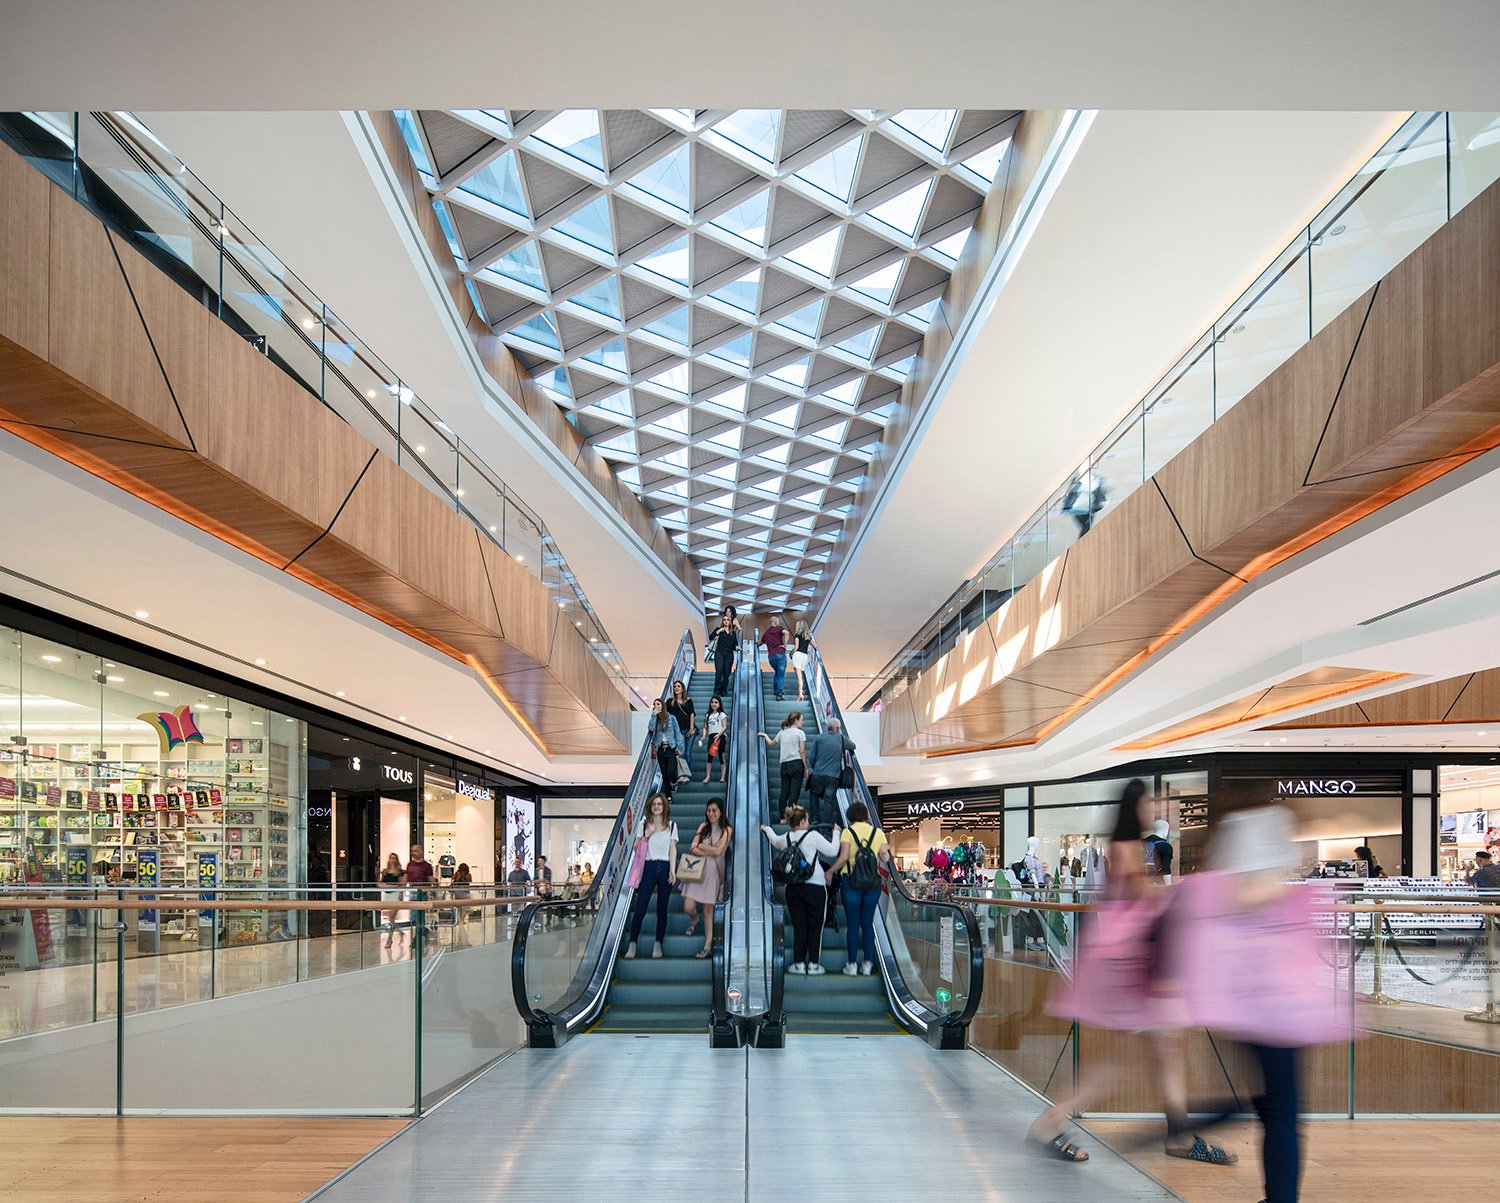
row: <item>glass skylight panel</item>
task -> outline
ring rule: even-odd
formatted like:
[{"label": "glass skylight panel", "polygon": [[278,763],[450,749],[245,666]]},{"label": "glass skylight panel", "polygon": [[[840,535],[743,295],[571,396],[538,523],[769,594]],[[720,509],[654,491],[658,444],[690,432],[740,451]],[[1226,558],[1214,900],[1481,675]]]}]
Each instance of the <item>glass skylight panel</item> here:
[{"label": "glass skylight panel", "polygon": [[916,319],[925,328],[930,325],[932,321],[936,316],[941,303],[941,298],[935,298],[907,312],[907,317]]},{"label": "glass skylight panel", "polygon": [[607,196],[601,195],[585,206],[559,221],[553,228],[560,234],[564,234],[599,250],[613,253],[613,241]]},{"label": "glass skylight panel", "polygon": [[506,110],[500,109],[486,109],[481,111],[497,123],[504,130],[508,133],[511,127]]},{"label": "glass skylight panel", "polygon": [[786,261],[799,265],[825,280],[830,279],[838,251],[842,227],[835,227],[824,234],[785,253]]},{"label": "glass skylight panel", "polygon": [[684,131],[690,131],[694,126],[694,110],[689,108],[655,108],[647,111],[658,117],[677,128]]},{"label": "glass skylight panel", "polygon": [[688,306],[684,305],[655,319],[642,328],[646,332],[656,335],[684,348],[689,345],[690,313]]},{"label": "glass skylight panel", "polygon": [[826,303],[826,297],[820,299],[777,319],[775,324],[810,338],[816,338],[819,326]]},{"label": "glass skylight panel", "polygon": [[434,210],[438,218],[440,226],[452,253],[461,266],[466,260],[466,256],[453,225],[447,205],[443,201],[435,199],[433,203]]},{"label": "glass skylight panel", "polygon": [[792,362],[781,367],[770,373],[770,378],[798,389],[804,388],[809,374],[811,361],[810,356]]},{"label": "glass skylight panel", "polygon": [[879,338],[880,326],[875,326],[837,344],[838,348],[847,352],[866,363],[870,361]]},{"label": "glass skylight panel", "polygon": [[725,451],[733,453],[738,453],[742,447],[744,431],[743,427],[734,426],[713,436],[706,441],[706,445]]},{"label": "glass skylight panel", "polygon": [[617,279],[611,275],[576,293],[569,299],[572,303],[619,321],[621,313]]},{"label": "glass skylight panel", "polygon": [[894,296],[897,289],[905,260],[897,260],[850,285],[852,290],[888,305]]},{"label": "glass skylight panel", "polygon": [[555,367],[534,378],[543,390],[556,401],[563,402],[572,401],[572,392],[565,368]]},{"label": "glass skylight panel", "polygon": [[769,163],[775,160],[781,113],[777,109],[743,109],[737,110],[718,122],[708,133],[710,140],[716,141],[721,139],[748,152],[760,160]]},{"label": "glass skylight panel", "polygon": [[686,285],[689,279],[689,244],[687,236],[684,235],[665,246],[638,259],[638,267],[681,285]]},{"label": "glass skylight panel", "polygon": [[549,318],[544,314],[537,314],[515,327],[510,333],[540,346],[556,351],[560,350],[560,344],[555,330]]},{"label": "glass skylight panel", "polygon": [[434,174],[417,128],[417,119],[411,111],[397,109],[394,114],[404,141],[420,173],[430,177]]},{"label": "glass skylight panel", "polygon": [[747,397],[747,385],[740,383],[709,398],[707,403],[741,414],[745,413]]},{"label": "glass skylight panel", "polygon": [[959,260],[970,235],[971,230],[963,230],[931,245],[931,249],[945,258],[955,263]]},{"label": "glass skylight panel", "polygon": [[603,169],[603,154],[599,128],[598,111],[590,109],[575,109],[562,111],[532,135],[535,139],[598,169]]},{"label": "glass skylight panel", "polygon": [[625,374],[628,369],[624,339],[615,339],[583,355],[583,359],[591,363]]},{"label": "glass skylight panel", "polygon": [[639,171],[624,186],[624,191],[640,193],[655,199],[684,214],[691,210],[690,195],[691,171],[689,145],[685,143],[674,151]]},{"label": "glass skylight panel", "polygon": [[[678,362],[651,377],[649,383],[684,397],[689,393],[690,372],[687,362]],[[682,433],[686,433],[686,411],[682,412],[683,429]]]},{"label": "glass skylight panel", "polygon": [[790,454],[790,445],[784,442],[769,445],[756,452],[754,458],[778,465],[784,465],[788,462]]},{"label": "glass skylight panel", "polygon": [[916,356],[914,354],[887,366],[885,370],[893,373],[904,380],[908,377],[916,362]]},{"label": "glass skylight panel", "polygon": [[651,422],[645,428],[648,432],[663,436],[687,438],[691,432],[688,415],[686,409],[676,409],[668,411]]},{"label": "glass skylight panel", "polygon": [[911,134],[934,149],[941,151],[945,149],[957,117],[957,110],[947,109],[909,109],[899,113],[892,119],[892,123]]},{"label": "glass skylight panel", "polygon": [[845,204],[850,201],[864,138],[855,138],[796,173],[795,177]]},{"label": "glass skylight panel", "polygon": [[758,309],[762,270],[757,268],[740,278],[722,286],[710,294],[711,297],[747,314],[754,315]]},{"label": "glass skylight panel", "polygon": [[764,248],[766,237],[770,200],[770,189],[768,188],[735,206],[710,221],[710,225],[750,244],[759,250]]},{"label": "glass skylight panel", "polygon": [[930,178],[924,182],[869,210],[870,217],[894,229],[909,238],[914,236],[920,224],[923,211],[935,182]]},{"label": "glass skylight panel", "polygon": [[548,288],[542,269],[537,245],[527,241],[489,265],[488,270],[508,279],[523,283],[543,292]]},{"label": "glass skylight panel", "polygon": [[986,185],[992,184],[998,173],[999,167],[1010,144],[1011,140],[1007,138],[993,146],[963,161],[959,168],[960,172],[970,173]]},{"label": "glass skylight panel", "polygon": [[507,151],[458,185],[459,189],[489,201],[508,211],[529,218],[529,210],[522,187],[514,153]]},{"label": "glass skylight panel", "polygon": [[748,368],[751,361],[752,335],[747,332],[713,349],[709,354],[737,366]]}]

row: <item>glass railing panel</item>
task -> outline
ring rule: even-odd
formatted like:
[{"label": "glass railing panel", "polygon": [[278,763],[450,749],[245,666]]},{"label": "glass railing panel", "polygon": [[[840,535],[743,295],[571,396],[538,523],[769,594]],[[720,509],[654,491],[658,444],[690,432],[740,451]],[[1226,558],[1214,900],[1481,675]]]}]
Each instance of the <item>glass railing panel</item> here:
[{"label": "glass railing panel", "polygon": [[403,449],[402,461],[415,476],[435,494],[452,506],[457,505],[458,471],[457,440],[452,431],[418,398],[404,407],[401,430]]},{"label": "glass railing panel", "polygon": [[1500,177],[1500,112],[1450,112],[1448,129],[1451,185],[1450,211],[1455,214]]},{"label": "glass railing panel", "polygon": [[1097,507],[1093,515],[1094,522],[1114,508],[1141,486],[1146,477],[1145,464],[1144,423],[1141,412],[1137,411],[1121,424],[1105,442],[1091,464],[1091,469],[1098,482]]},{"label": "glass railing panel", "polygon": [[962,1010],[976,984],[971,979],[971,947],[969,931],[960,913],[951,906],[942,906],[911,898],[898,889],[886,894],[882,907],[889,939],[903,980],[917,1002],[938,1016]]},{"label": "glass railing panel", "polygon": [[1228,316],[1215,326],[1214,380],[1215,418],[1221,417],[1291,357],[1309,338],[1308,320],[1309,292],[1307,247],[1305,235],[1286,248],[1230,310]]},{"label": "glass railing panel", "polygon": [[342,321],[333,314],[327,314],[325,322],[326,373],[324,383],[324,401],[365,438],[389,458],[397,460],[400,384],[394,373],[376,358]]},{"label": "glass railing panel", "polygon": [[1013,540],[1013,573],[1018,586],[1034,578],[1045,568],[1048,560],[1045,516],[1033,519]]},{"label": "glass railing panel", "polygon": [[[448,904],[430,912],[422,950],[421,1018],[421,1065],[423,1101],[429,1104],[523,1040],[525,1035],[510,986],[512,942],[505,926],[494,922],[496,908],[465,905],[476,891],[461,887],[425,891],[427,899]],[[576,931],[577,914],[566,910],[550,919],[555,926]]]},{"label": "glass railing panel", "polygon": [[1145,401],[1144,474],[1149,478],[1206,430],[1214,420],[1214,352],[1213,337],[1210,332],[1202,337]]},{"label": "glass railing panel", "polygon": [[473,454],[472,449],[461,442],[458,449],[457,478],[458,494],[461,508],[477,526],[483,530],[491,540],[503,548],[509,548],[508,538],[510,534],[506,518],[505,488],[484,467]]},{"label": "glass railing panel", "polygon": [[1047,562],[1055,559],[1072,546],[1092,522],[1092,505],[1099,492],[1090,470],[1086,466],[1074,474],[1070,482],[1054,492],[1045,504],[1042,513],[1042,521],[1046,529],[1045,552]]},{"label": "glass railing panel", "polygon": [[1363,295],[1447,221],[1446,122],[1442,113],[1420,113],[1413,117],[1383,151],[1370,161],[1311,223],[1312,257],[1311,328],[1315,334]]}]

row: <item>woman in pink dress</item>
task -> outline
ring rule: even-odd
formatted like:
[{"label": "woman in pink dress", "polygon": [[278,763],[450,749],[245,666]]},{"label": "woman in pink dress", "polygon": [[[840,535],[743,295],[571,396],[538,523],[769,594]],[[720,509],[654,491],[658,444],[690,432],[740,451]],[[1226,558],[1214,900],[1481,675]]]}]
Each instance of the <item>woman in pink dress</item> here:
[{"label": "woman in pink dress", "polygon": [[[1138,778],[1126,786],[1108,844],[1105,899],[1084,917],[1071,980],[1065,980],[1049,1000],[1048,1011],[1088,1027],[1141,1033],[1148,1039],[1163,1098],[1167,1124],[1165,1150],[1169,1155],[1214,1164],[1233,1164],[1237,1158],[1191,1132],[1186,1109],[1185,1069],[1179,1033],[1183,1025],[1181,1004],[1161,986],[1160,944],[1172,892],[1146,876],[1143,837],[1152,824],[1152,801]],[[1087,1058],[1074,1093],[1058,1100],[1034,1122],[1026,1136],[1027,1143],[1061,1159],[1080,1163],[1089,1156],[1067,1133],[1070,1115],[1082,1111],[1137,1068],[1121,1055],[1126,1042],[1114,1041],[1107,1047],[1121,1052]]]},{"label": "woman in pink dress", "polygon": [[704,928],[704,947],[694,955],[699,959],[707,958],[711,950],[714,927],[714,907],[720,899],[724,880],[723,863],[734,829],[724,822],[722,799],[712,797],[705,806],[705,819],[695,833],[689,853],[704,856],[704,873],[701,880],[684,884],[684,908],[689,918],[686,935],[694,935],[698,924],[700,909]]}]

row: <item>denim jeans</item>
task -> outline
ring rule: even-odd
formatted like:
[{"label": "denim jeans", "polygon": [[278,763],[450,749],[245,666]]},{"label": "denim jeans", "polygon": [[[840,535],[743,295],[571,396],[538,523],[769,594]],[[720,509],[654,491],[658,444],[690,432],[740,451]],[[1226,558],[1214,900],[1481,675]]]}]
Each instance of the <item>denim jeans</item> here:
[{"label": "denim jeans", "polygon": [[785,653],[769,654],[768,661],[774,673],[774,691],[778,699],[784,692],[785,677],[788,657]]},{"label": "denim jeans", "polygon": [[[846,917],[848,960],[853,963],[875,960],[874,919],[881,890],[856,890],[851,887],[849,879],[845,878],[842,889],[842,894]],[[863,957],[859,956],[863,945]]]},{"label": "denim jeans", "polygon": [[1262,1155],[1266,1203],[1296,1203],[1300,1196],[1301,1147],[1298,1126],[1299,1097],[1298,1080],[1298,1049],[1251,1045],[1263,1069],[1264,1093],[1254,1101],[1263,1126]]},{"label": "denim jeans", "polygon": [[657,909],[656,941],[658,948],[662,945],[667,931],[671,865],[667,860],[648,860],[644,863],[641,883],[636,891],[630,933],[630,944],[638,941],[653,891],[656,895]]}]

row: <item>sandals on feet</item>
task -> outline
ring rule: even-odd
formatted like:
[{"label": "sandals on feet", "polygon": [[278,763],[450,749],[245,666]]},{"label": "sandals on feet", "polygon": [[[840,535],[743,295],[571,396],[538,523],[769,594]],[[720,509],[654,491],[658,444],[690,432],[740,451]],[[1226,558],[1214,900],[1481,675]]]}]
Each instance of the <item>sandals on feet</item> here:
[{"label": "sandals on feet", "polygon": [[700,950],[694,954],[695,959],[706,959],[709,955],[709,951],[706,947],[705,949]]},{"label": "sandals on feet", "polygon": [[1177,1150],[1164,1146],[1164,1151],[1168,1156],[1210,1164],[1230,1166],[1238,1163],[1238,1155],[1229,1152],[1220,1146],[1208,1144],[1201,1136],[1195,1136],[1192,1145],[1185,1149]]},{"label": "sandals on feet", "polygon": [[1081,1163],[1089,1160],[1089,1154],[1069,1138],[1066,1132],[1060,1133],[1049,1141],[1028,1132],[1025,1141],[1026,1145],[1060,1160],[1075,1163]]}]

